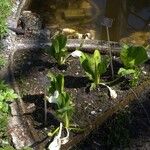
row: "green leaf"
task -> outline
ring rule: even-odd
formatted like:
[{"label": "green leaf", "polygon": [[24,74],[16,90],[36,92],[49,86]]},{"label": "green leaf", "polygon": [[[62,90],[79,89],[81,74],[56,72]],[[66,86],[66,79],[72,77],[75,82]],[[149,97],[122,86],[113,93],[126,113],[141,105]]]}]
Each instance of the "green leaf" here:
[{"label": "green leaf", "polygon": [[141,46],[126,46],[122,48],[120,56],[121,60],[126,68],[132,68],[139,65],[144,63],[144,62],[148,60],[148,56],[145,48]]},{"label": "green leaf", "polygon": [[109,59],[107,58],[102,58],[101,64],[100,62],[98,65],[98,67],[100,75],[104,74],[107,70],[109,62]]},{"label": "green leaf", "polygon": [[52,47],[53,49],[51,50],[55,50],[55,55],[54,55],[56,58],[56,54],[60,52],[60,50],[59,41],[57,39],[53,39],[52,42]]},{"label": "green leaf", "polygon": [[51,73],[50,71],[47,75],[50,79],[51,80],[50,85],[48,89],[49,94],[54,94],[55,91],[59,91],[57,92],[62,93],[64,90],[64,76],[61,74],[56,75]]},{"label": "green leaf", "polygon": [[97,50],[95,50],[93,55],[89,55],[82,53],[82,55],[80,57],[80,62],[82,66],[85,71],[86,74],[91,81],[93,81],[94,84],[92,84],[90,89],[94,89],[96,86],[97,85],[99,84],[100,80],[100,76],[104,73],[106,72],[108,65],[108,59],[102,58],[101,57],[100,52]]},{"label": "green leaf", "polygon": [[1,102],[6,98],[4,97],[2,92],[0,92],[0,102]]},{"label": "green leaf", "polygon": [[67,41],[67,37],[65,35],[61,34],[56,38],[59,44],[60,49],[63,49],[66,45]]},{"label": "green leaf", "polygon": [[120,68],[118,72],[119,75],[122,76],[127,76],[131,77],[130,81],[130,85],[133,86],[137,85],[141,72],[140,71],[138,68],[132,69],[130,69]]},{"label": "green leaf", "polygon": [[67,38],[66,36],[62,34],[58,34],[53,40],[52,38],[52,43],[51,47],[45,50],[47,54],[48,54],[54,57],[56,60],[58,64],[59,65],[60,65],[64,64],[67,58],[68,58],[67,55],[68,57],[67,47],[66,49]]},{"label": "green leaf", "polygon": [[93,63],[90,59],[86,59],[82,62],[82,66],[85,71],[87,76],[88,76],[90,80],[94,80],[94,76],[95,68],[94,61]]},{"label": "green leaf", "polygon": [[64,93],[59,94],[59,96],[57,100],[58,110],[56,112],[57,116],[64,122],[66,127],[68,128],[69,127],[69,123],[72,116],[74,110],[74,106],[72,102],[71,103],[71,98],[69,94],[66,92],[62,92]]},{"label": "green leaf", "polygon": [[124,76],[128,75],[133,74],[136,72],[134,69],[130,69],[120,68],[118,72],[119,75]]},{"label": "green leaf", "polygon": [[101,60],[100,52],[97,50],[95,50],[93,55],[94,61],[96,64],[96,65],[100,64],[98,63],[102,61]]},{"label": "green leaf", "polygon": [[64,91],[64,76],[60,74],[56,76],[57,84],[59,93],[63,93]]}]

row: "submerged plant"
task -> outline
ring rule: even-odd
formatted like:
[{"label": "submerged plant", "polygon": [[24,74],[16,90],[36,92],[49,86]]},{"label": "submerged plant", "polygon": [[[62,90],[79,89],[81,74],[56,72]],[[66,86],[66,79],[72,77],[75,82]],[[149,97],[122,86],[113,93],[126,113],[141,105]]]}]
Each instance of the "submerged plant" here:
[{"label": "submerged plant", "polygon": [[54,57],[56,60],[58,64],[58,65],[62,66],[61,65],[65,64],[65,62],[68,57],[68,52],[66,46],[67,41],[67,37],[66,36],[62,34],[59,34],[55,36],[52,40],[52,44],[50,48],[45,51],[49,54],[49,55]]},{"label": "submerged plant", "polygon": [[145,48],[141,46],[132,46],[124,45],[121,51],[120,56],[122,62],[124,66],[124,67],[119,69],[118,74],[121,76],[129,76],[131,78],[130,81],[131,86],[133,86],[137,85],[139,79],[141,74],[141,68],[140,70],[139,65],[143,64],[144,62],[148,60],[148,56]]},{"label": "submerged plant", "polygon": [[108,65],[108,59],[104,58],[102,58],[99,51],[97,50],[95,50],[93,55],[88,55],[80,51],[77,50],[75,51],[71,54],[73,57],[78,57],[80,58],[80,62],[87,76],[92,82],[90,89],[92,90],[92,89],[96,88],[96,86],[100,84],[101,81],[100,80],[101,75],[106,72]]}]

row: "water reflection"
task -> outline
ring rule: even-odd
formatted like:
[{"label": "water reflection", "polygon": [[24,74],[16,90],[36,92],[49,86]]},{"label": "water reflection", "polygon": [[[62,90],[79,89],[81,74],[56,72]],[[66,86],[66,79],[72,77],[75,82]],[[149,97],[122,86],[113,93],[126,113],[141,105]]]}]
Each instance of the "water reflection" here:
[{"label": "water reflection", "polygon": [[[101,24],[102,18],[105,16],[113,19],[113,24],[110,30],[110,39],[114,41],[125,41],[123,42],[130,41],[132,44],[132,37],[136,45],[136,40],[134,36],[140,36],[146,34],[146,36],[142,36],[146,39],[141,38],[144,41],[148,40],[149,36],[149,29],[148,25],[150,21],[150,1],[148,0],[112,0],[56,0],[43,0],[45,1],[37,0],[33,0],[28,6],[28,10],[29,9],[36,13],[40,14],[43,20],[44,27],[49,28],[54,30],[66,28],[72,29],[80,33],[84,34],[88,32],[89,33],[93,34],[95,39],[99,39],[106,40],[106,29]],[[145,42],[140,42],[140,44],[143,43],[145,44]],[[141,34],[135,34],[138,32]]]}]

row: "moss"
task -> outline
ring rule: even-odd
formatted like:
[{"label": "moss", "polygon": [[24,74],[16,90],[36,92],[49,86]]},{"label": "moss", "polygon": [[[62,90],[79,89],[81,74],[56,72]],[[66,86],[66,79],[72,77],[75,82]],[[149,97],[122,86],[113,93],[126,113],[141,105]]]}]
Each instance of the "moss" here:
[{"label": "moss", "polygon": [[0,37],[2,38],[5,34],[7,30],[6,21],[7,18],[10,13],[11,7],[11,2],[12,4],[11,0],[0,0]]}]

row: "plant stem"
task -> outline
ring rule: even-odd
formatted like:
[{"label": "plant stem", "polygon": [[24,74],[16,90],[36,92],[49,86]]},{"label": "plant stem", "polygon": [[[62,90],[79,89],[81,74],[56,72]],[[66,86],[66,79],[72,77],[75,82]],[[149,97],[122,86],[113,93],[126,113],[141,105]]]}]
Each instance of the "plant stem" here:
[{"label": "plant stem", "polygon": [[47,124],[47,101],[48,100],[44,99],[44,109],[45,113],[44,118],[44,123],[46,127]]},{"label": "plant stem", "polygon": [[65,128],[69,128],[69,119],[67,113],[65,115]]},{"label": "plant stem", "polygon": [[107,37],[109,48],[110,62],[111,68],[112,78],[114,78],[114,72],[112,58],[112,54],[111,50],[110,41],[109,30],[107,26],[106,25]]}]

